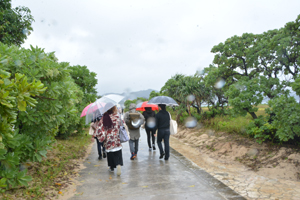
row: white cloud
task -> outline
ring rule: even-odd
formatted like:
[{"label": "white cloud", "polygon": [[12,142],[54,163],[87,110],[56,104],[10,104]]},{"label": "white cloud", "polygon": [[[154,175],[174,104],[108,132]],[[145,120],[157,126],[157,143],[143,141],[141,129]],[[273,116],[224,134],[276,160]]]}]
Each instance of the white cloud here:
[{"label": "white cloud", "polygon": [[53,1],[21,0],[12,0],[13,6],[22,5],[29,7],[35,20],[33,25],[34,31],[23,46],[28,48],[30,44],[44,48],[46,52],[55,51],[59,61],[66,61],[73,65],[86,65],[90,71],[97,72],[98,84],[98,90],[100,94],[111,92],[123,92],[127,90],[135,91],[149,88],[159,90],[169,78],[177,73],[192,75],[198,70],[208,66],[213,61],[213,55],[210,51],[212,47],[234,35],[240,35],[246,32],[258,34],[268,30],[283,27],[285,23],[295,20],[299,13],[300,1],[296,0],[285,1],[281,0],[246,0],[242,1],[236,0],[208,0],[170,0],[164,1],[154,0],[150,1],[142,0],[114,0],[108,1],[91,0],[83,1],[75,0]]}]

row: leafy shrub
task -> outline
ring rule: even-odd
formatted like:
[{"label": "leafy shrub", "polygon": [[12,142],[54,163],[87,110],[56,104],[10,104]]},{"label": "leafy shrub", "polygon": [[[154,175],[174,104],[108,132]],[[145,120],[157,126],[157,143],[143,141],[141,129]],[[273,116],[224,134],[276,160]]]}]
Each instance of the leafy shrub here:
[{"label": "leafy shrub", "polygon": [[78,124],[80,119],[76,105],[80,103],[82,98],[82,92],[70,75],[68,67],[68,63],[58,63],[54,53],[45,53],[43,49],[37,48],[25,49],[14,46],[8,46],[0,43],[0,146],[0,185],[6,188],[13,187],[20,185],[25,185],[31,180],[29,176],[26,176],[26,171],[20,171],[19,166],[22,162],[29,161],[41,161],[46,154],[58,132],[63,133],[71,133],[75,131],[76,124]]},{"label": "leafy shrub", "polygon": [[271,124],[269,124],[265,118],[261,116],[259,117],[253,121],[250,122],[246,129],[246,133],[251,137],[256,138],[258,143],[261,143],[267,140],[272,141],[276,138],[276,133],[277,129]]},{"label": "leafy shrub", "polygon": [[269,103],[270,109],[266,109],[267,114],[273,114],[272,120],[272,125],[277,129],[276,133],[276,137],[278,138],[280,142],[294,142],[295,139],[300,136],[300,104],[296,102],[295,98],[283,95],[275,99],[269,101]]}]

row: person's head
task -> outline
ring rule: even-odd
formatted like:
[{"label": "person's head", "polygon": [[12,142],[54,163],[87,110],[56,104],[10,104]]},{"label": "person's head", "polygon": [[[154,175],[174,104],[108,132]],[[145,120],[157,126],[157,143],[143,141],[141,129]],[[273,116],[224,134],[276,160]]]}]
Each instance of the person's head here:
[{"label": "person's head", "polygon": [[166,110],[166,105],[164,104],[158,104],[158,107],[162,110]]},{"label": "person's head", "polygon": [[115,106],[113,103],[109,102],[108,103],[107,102],[103,108],[102,113],[104,114],[109,113],[107,114],[112,114]]},{"label": "person's head", "polygon": [[118,110],[116,106],[114,106],[107,111],[110,115],[111,114],[113,113],[114,114],[118,112]]},{"label": "person's head", "polygon": [[112,121],[109,115],[112,114],[113,114],[117,113],[117,109],[116,106],[111,103],[107,103],[106,106],[106,108],[110,108],[104,113],[103,118],[103,123],[104,129],[109,130],[107,129],[114,128],[114,126]]},{"label": "person's head", "polygon": [[148,111],[152,111],[152,108],[150,107],[145,107],[145,110]]},{"label": "person's head", "polygon": [[129,111],[132,112],[134,112],[136,108],[136,104],[132,103],[131,103],[129,107]]}]

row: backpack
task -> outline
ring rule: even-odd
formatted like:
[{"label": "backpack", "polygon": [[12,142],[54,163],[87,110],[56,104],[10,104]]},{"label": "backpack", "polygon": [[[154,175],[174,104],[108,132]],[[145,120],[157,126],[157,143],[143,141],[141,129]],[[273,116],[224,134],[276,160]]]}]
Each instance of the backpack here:
[{"label": "backpack", "polygon": [[129,129],[134,130],[136,130],[140,128],[141,124],[137,127],[133,126],[132,123],[135,119],[136,120],[140,119],[140,113],[129,113],[129,116],[130,122],[125,124],[127,125]]}]

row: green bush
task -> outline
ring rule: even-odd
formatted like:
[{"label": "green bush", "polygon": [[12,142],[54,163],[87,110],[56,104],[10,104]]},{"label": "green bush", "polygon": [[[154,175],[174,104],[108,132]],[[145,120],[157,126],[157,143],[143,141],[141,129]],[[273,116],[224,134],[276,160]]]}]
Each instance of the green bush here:
[{"label": "green bush", "polygon": [[19,166],[22,162],[29,161],[41,161],[54,141],[54,137],[59,133],[66,134],[73,133],[80,119],[79,112],[76,105],[80,103],[82,98],[82,92],[70,75],[68,67],[68,63],[58,63],[54,53],[45,53],[43,49],[37,48],[26,49],[15,46],[8,46],[0,43],[0,143],[0,185],[6,188],[12,188],[21,185],[25,185],[32,179],[26,175],[26,171],[20,171]]},{"label": "green bush", "polygon": [[264,117],[261,116],[259,117],[253,121],[250,122],[246,129],[247,134],[251,137],[256,138],[258,143],[261,143],[267,140],[273,142],[276,137],[276,133],[277,129],[264,118]]}]

